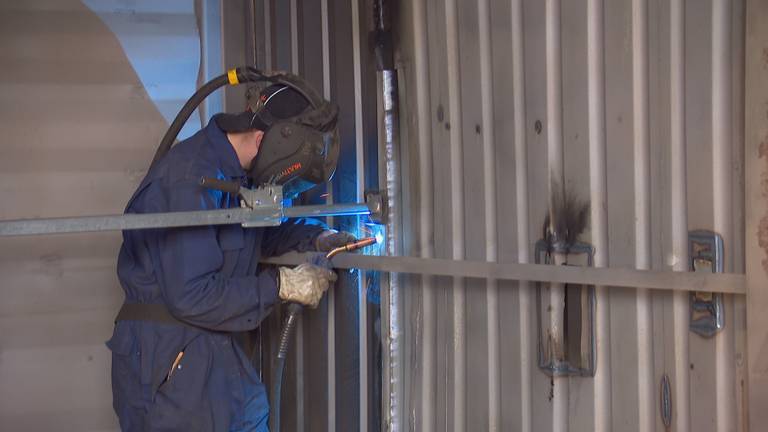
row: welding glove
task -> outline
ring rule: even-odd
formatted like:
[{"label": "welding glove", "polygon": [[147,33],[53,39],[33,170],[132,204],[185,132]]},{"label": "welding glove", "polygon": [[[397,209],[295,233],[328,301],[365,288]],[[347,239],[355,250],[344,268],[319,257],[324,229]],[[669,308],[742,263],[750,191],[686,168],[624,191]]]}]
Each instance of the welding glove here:
[{"label": "welding glove", "polygon": [[335,230],[325,230],[316,237],[315,244],[317,251],[328,252],[336,248],[344,246],[357,240],[357,238],[352,234],[344,231],[340,232]]},{"label": "welding glove", "polygon": [[329,288],[330,284],[336,281],[337,277],[336,273],[332,271],[327,259],[321,256],[313,256],[308,261],[294,268],[282,267],[278,267],[279,275],[279,297],[283,300],[289,302],[299,303],[312,308],[316,308],[320,301],[324,292]]}]

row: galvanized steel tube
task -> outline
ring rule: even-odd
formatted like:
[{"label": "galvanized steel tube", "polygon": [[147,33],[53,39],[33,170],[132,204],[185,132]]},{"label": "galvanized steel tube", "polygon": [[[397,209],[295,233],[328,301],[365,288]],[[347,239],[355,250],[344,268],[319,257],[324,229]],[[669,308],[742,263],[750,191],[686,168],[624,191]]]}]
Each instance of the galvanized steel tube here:
[{"label": "galvanized steel tube", "polygon": [[[464,214],[463,169],[460,80],[459,63],[459,44],[457,0],[447,0],[445,6],[446,10],[447,68],[450,128],[451,182],[451,192],[452,198],[451,207],[453,248],[452,253],[453,259],[464,259]],[[465,376],[466,362],[465,343],[466,331],[465,300],[466,296],[463,278],[453,278],[453,366],[454,370],[453,401],[453,418],[455,431],[463,431],[466,427],[466,389]]]},{"label": "galvanized steel tube", "polygon": [[[732,165],[731,118],[732,114],[730,38],[731,34],[731,2],[724,0],[712,0],[712,130],[713,158],[712,175],[714,222],[714,231],[720,234],[725,242],[724,255],[724,272],[730,272],[733,268],[733,247],[735,240],[733,233],[733,211],[732,188],[733,184]],[[720,432],[730,431],[735,423],[735,380],[733,352],[735,347],[734,342],[734,328],[736,324],[734,318],[733,297],[723,295],[723,304],[726,324],[724,330],[714,337],[715,346],[717,429]]]},{"label": "galvanized steel tube", "polygon": [[[482,107],[483,177],[484,198],[486,261],[497,262],[497,257],[496,184],[493,99],[493,84],[491,42],[491,24],[489,0],[479,0],[478,5],[478,13],[481,101]],[[498,431],[500,426],[500,401],[501,397],[500,384],[499,341],[499,310],[497,281],[493,279],[486,279],[486,312],[488,347],[488,399],[489,431]]]},{"label": "galvanized steel tube", "polygon": [[[353,60],[355,123],[356,199],[359,203],[364,200],[365,177],[363,128],[362,85],[361,39],[359,0],[351,0],[351,19]],[[365,284],[365,270],[359,270],[357,275],[359,326],[359,381],[360,403],[359,430],[366,430],[368,426],[368,400],[369,396],[368,385],[368,325],[367,302],[367,288]]]},{"label": "galvanized steel tube", "polygon": [[[511,9],[512,31],[512,64],[514,127],[516,199],[517,240],[518,262],[523,263],[530,263],[528,181],[526,134],[524,56],[524,32],[522,0],[512,0]],[[532,385],[531,375],[533,371],[531,359],[529,328],[530,322],[530,311],[533,305],[528,281],[519,281],[519,304],[518,308],[519,324],[518,328],[520,340],[519,354],[520,366],[519,370],[521,415],[519,423],[523,432],[531,432],[532,403],[531,401]]]},{"label": "galvanized steel tube", "polygon": [[[336,372],[335,365],[336,361],[335,350],[335,291],[330,289],[327,293],[328,316],[327,323],[328,345],[327,374],[327,409],[328,413],[327,422],[327,431],[336,431]],[[330,54],[330,40],[329,19],[328,0],[321,0],[322,61],[323,83],[323,97],[327,100],[331,99]],[[334,200],[332,182],[326,182],[326,189],[327,191],[326,204],[332,204]],[[332,218],[329,218],[328,223],[333,226]]]},{"label": "galvanized steel tube", "polygon": [[[414,44],[414,55],[416,87],[416,109],[418,133],[418,162],[419,170],[418,187],[420,202],[418,226],[419,230],[419,243],[420,257],[431,258],[433,254],[432,231],[433,212],[432,193],[432,157],[431,126],[429,107],[429,77],[427,39],[427,25],[426,6],[424,0],[416,0],[413,5]],[[421,390],[420,395],[421,429],[428,432],[434,430],[434,417],[435,383],[433,370],[435,361],[434,302],[433,278],[429,276],[421,276],[422,292],[422,317],[423,329],[421,341]]]},{"label": "galvanized steel tube", "polygon": [[[603,0],[588,0],[587,9],[588,114],[589,138],[591,222],[592,240],[595,250],[594,267],[605,267],[609,265],[608,252],[607,178],[606,157],[604,43],[603,18]],[[610,321],[608,296],[604,287],[596,286],[596,299],[597,303],[595,327],[597,366],[594,378],[594,431],[599,432],[611,430],[611,361],[609,349],[610,339]]]},{"label": "galvanized steel tube", "polygon": [[[632,0],[633,111],[633,117],[635,213],[635,268],[648,271],[651,267],[651,198],[650,145],[648,77],[648,9],[647,0]],[[650,290],[638,289],[636,296],[638,364],[637,378],[638,388],[638,432],[650,432],[654,429],[655,387],[653,381],[653,367],[652,316]]]},{"label": "galvanized steel tube", "polygon": [[[564,166],[562,132],[562,81],[560,0],[545,0],[546,66],[547,138],[547,150],[549,177],[550,220],[553,224],[557,215],[553,214],[555,196],[561,196],[564,192]],[[554,377],[552,390],[553,432],[567,432],[569,383],[568,379]],[[542,287],[542,295],[549,303],[548,312],[550,329],[555,340],[562,340],[563,329],[562,308],[552,306],[564,303],[564,284],[551,284],[548,289]],[[565,257],[555,257],[555,265],[561,264]]]},{"label": "galvanized steel tube", "polygon": [[[671,130],[670,143],[671,152],[670,158],[672,241],[672,266],[674,271],[688,271],[688,239],[687,208],[685,118],[685,23],[684,0],[670,0],[670,126]],[[675,292],[673,296],[673,352],[667,354],[673,356],[673,376],[673,398],[674,414],[673,419],[676,432],[688,432],[690,424],[689,375],[689,348],[688,343],[689,305],[688,294]]]}]

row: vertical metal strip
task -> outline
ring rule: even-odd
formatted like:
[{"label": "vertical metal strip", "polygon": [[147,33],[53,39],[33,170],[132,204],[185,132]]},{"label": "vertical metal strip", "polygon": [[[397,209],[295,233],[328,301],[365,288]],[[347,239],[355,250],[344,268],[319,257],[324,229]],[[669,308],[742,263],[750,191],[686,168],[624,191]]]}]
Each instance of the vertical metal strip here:
[{"label": "vertical metal strip", "polygon": [[267,71],[271,71],[273,67],[273,52],[272,29],[271,23],[272,9],[271,0],[263,0],[264,6],[264,23],[263,21],[265,40],[265,68]]},{"label": "vertical metal strip", "polygon": [[[384,70],[381,83],[383,99],[380,108],[383,112],[381,119],[383,124],[381,129],[385,146],[380,153],[379,161],[385,161],[385,169],[380,171],[380,179],[386,184],[387,196],[387,254],[391,256],[401,255],[401,214],[400,153],[398,143],[398,107],[396,107],[397,93],[397,78],[395,70]],[[387,352],[383,357],[383,390],[384,415],[382,417],[382,430],[397,432],[401,429],[401,402],[403,398],[402,387],[402,362],[400,301],[400,274],[389,273],[388,283],[382,283],[382,287],[386,289],[382,294],[382,323],[384,346]]]},{"label": "vertical metal strip", "polygon": [[[491,24],[489,0],[479,0],[478,5],[478,15],[481,99],[482,109],[483,182],[485,213],[485,227],[486,261],[497,262],[497,221],[495,147],[493,100],[493,80],[491,56]],[[489,431],[497,431],[500,427],[500,394],[499,335],[499,310],[497,281],[489,278],[486,282],[486,294],[488,345],[488,418]]]},{"label": "vertical metal strip", "polygon": [[[327,428],[328,432],[336,430],[336,374],[335,366],[336,358],[335,351],[336,347],[335,340],[335,297],[334,290],[329,290],[327,294],[328,314],[327,330],[328,336],[328,349],[327,368],[328,420]],[[321,14],[323,81],[323,97],[329,101],[331,97],[330,56],[329,12],[328,5],[328,0],[321,0]],[[327,195],[326,200],[327,205],[334,202],[332,181],[326,184]],[[333,226],[332,218],[329,218],[328,224]]]},{"label": "vertical metal strip", "polygon": [[[712,121],[713,165],[712,169],[714,218],[714,231],[720,234],[725,241],[724,256],[724,272],[730,272],[733,268],[733,249],[734,241],[732,217],[733,213],[732,186],[733,182],[731,128],[731,55],[731,2],[724,0],[712,0]],[[732,296],[724,296],[726,326],[722,332],[714,337],[715,346],[717,430],[723,432],[731,429],[735,422],[734,364],[733,359],[735,326]]]},{"label": "vertical metal strip", "polygon": [[[526,263],[530,262],[528,182],[526,135],[524,56],[524,29],[522,0],[512,0],[511,10],[512,28],[512,69],[513,91],[515,164],[516,182],[517,249],[519,263]],[[521,432],[531,432],[532,412],[531,394],[532,390],[531,375],[534,371],[531,360],[529,328],[530,324],[530,311],[532,307],[531,294],[528,281],[518,281],[519,308],[518,306],[520,341],[519,353],[520,365],[520,376],[521,416],[520,420]]]},{"label": "vertical metal strip", "polygon": [[[686,164],[685,107],[685,21],[684,0],[670,0],[670,146],[671,150],[670,159],[672,239],[673,271],[688,271],[688,246]],[[672,352],[668,352],[666,356],[672,356],[672,364],[666,365],[673,368],[673,419],[676,432],[689,432],[690,422],[689,352],[688,341],[689,302],[687,293],[675,292],[673,296],[672,314],[673,322],[673,343]]]},{"label": "vertical metal strip", "polygon": [[[633,110],[634,172],[635,208],[635,265],[637,269],[646,270],[651,269],[651,186],[650,153],[648,51],[648,7],[647,0],[632,0]],[[655,393],[653,366],[652,320],[651,299],[649,290],[639,289],[637,293],[636,307],[637,313],[637,327],[638,369],[637,373],[638,391],[638,432],[651,432],[655,426],[654,409]]]},{"label": "vertical metal strip", "polygon": [[[745,13],[746,1],[735,2],[732,12],[731,45],[732,68],[731,73],[731,104],[733,111],[731,133],[732,131],[733,167],[742,167],[746,166],[745,157],[745,95],[745,43],[746,21]],[[736,431],[746,432],[747,417],[746,364],[747,353],[746,338],[746,296],[733,296],[733,319],[725,318],[732,322],[734,327],[735,373],[733,384],[735,390],[735,417]],[[733,209],[737,209],[733,217],[733,242],[731,259],[733,266],[730,270],[736,273],[745,273],[745,263],[746,240],[745,236],[747,212],[745,206],[746,187],[744,182],[745,177],[735,176],[734,181]]]},{"label": "vertical metal strip", "polygon": [[[608,253],[606,140],[605,113],[605,76],[603,14],[603,0],[588,0],[587,9],[588,114],[589,140],[591,220],[592,240],[595,248],[594,267],[605,267],[609,265]],[[597,365],[594,381],[594,431],[599,432],[611,431],[611,363],[609,347],[610,341],[610,321],[608,296],[605,287],[597,286],[596,291],[596,299],[597,303],[595,328]]]},{"label": "vertical metal strip", "polygon": [[[418,134],[419,195],[420,199],[419,224],[419,237],[420,257],[429,258],[433,257],[432,228],[433,215],[432,190],[432,177],[431,125],[429,110],[429,79],[426,6],[424,0],[414,0],[414,53]],[[435,378],[433,371],[435,362],[434,301],[433,278],[424,275],[421,279],[422,289],[422,310],[423,332],[421,352],[422,352],[420,368],[422,372],[420,401],[421,419],[421,430],[428,432],[434,430]]]},{"label": "vertical metal strip", "polygon": [[[564,169],[562,131],[562,81],[561,38],[560,15],[561,7],[560,0],[545,0],[545,36],[547,119],[547,152],[549,175],[549,208],[551,212],[554,207],[553,201],[555,194],[554,188],[564,188]],[[552,408],[553,432],[567,432],[569,382],[568,377],[552,377]],[[562,333],[563,327],[562,314],[554,308],[549,308],[549,322],[550,330],[556,333],[553,337],[558,338],[557,334]],[[550,305],[562,304],[564,300],[564,284],[550,284],[548,301]]]},{"label": "vertical metal strip", "polygon": [[[296,350],[296,423],[297,431],[301,432],[305,430],[304,381],[305,364],[304,351],[304,328],[301,315],[299,315],[296,330],[295,342]],[[299,74],[298,20],[297,0],[290,0],[290,24],[291,46],[291,73]]]},{"label": "vertical metal strip", "polygon": [[291,72],[295,74],[299,74],[299,42],[298,19],[298,11],[297,0],[290,0],[290,20],[291,42]]},{"label": "vertical metal strip", "polygon": [[323,95],[325,99],[330,100],[331,94],[330,60],[329,25],[329,19],[328,0],[321,0],[321,15],[322,49]]},{"label": "vertical metal strip", "polygon": [[[461,107],[459,55],[458,13],[456,0],[446,0],[447,73],[450,129],[451,181],[452,200],[451,205],[452,229],[452,259],[462,260],[464,256],[464,205]],[[466,334],[465,297],[464,278],[454,278],[452,291],[453,297],[453,367],[454,371],[453,396],[453,413],[454,431],[463,431],[466,427],[466,390],[465,385],[466,369],[466,347],[465,340]]]},{"label": "vertical metal strip", "polygon": [[[355,145],[356,167],[356,201],[361,203],[364,199],[365,176],[364,157],[362,98],[362,73],[360,33],[360,19],[359,0],[350,0],[351,4],[353,62],[355,114]],[[359,297],[359,362],[360,418],[359,430],[367,430],[368,424],[369,387],[368,382],[368,325],[367,302],[367,290],[365,284],[365,271],[359,269],[357,282]]]}]

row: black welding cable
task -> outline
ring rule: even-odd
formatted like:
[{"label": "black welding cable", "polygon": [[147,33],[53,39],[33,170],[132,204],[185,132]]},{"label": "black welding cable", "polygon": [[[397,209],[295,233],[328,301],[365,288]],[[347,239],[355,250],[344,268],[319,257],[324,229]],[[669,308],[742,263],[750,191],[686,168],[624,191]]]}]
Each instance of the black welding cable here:
[{"label": "black welding cable", "polygon": [[271,80],[271,77],[266,76],[256,69],[251,67],[239,67],[212,79],[199,88],[187,101],[177,115],[169,127],[159,145],[153,158],[151,166],[154,166],[170,149],[183,126],[202,101],[208,96],[216,90],[228,84],[233,85],[264,80]]},{"label": "black welding cable", "polygon": [[274,367],[270,394],[271,412],[269,417],[270,421],[270,431],[275,432],[280,432],[281,398],[282,383],[286,359],[291,335],[295,327],[298,316],[302,309],[301,305],[294,303],[288,303],[287,308],[287,317],[284,324],[279,342],[278,355]]},{"label": "black welding cable", "polygon": [[153,166],[169,151],[181,129],[191,115],[205,98],[219,88],[228,84],[229,80],[227,74],[223,74],[205,83],[187,101],[183,107],[179,112],[169,127],[161,141],[157,149],[151,164]]}]

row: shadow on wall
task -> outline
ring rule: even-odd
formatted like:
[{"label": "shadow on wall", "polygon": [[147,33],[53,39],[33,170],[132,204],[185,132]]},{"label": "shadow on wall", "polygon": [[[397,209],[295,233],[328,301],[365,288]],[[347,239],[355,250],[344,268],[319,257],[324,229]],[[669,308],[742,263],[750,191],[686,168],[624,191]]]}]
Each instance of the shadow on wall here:
[{"label": "shadow on wall", "polygon": [[[167,126],[166,116],[173,115],[195,88],[200,53],[193,2],[99,2],[98,15],[76,0],[0,2],[0,57],[5,61],[0,71],[0,201],[0,219],[120,213],[136,185],[140,181]],[[119,232],[20,238],[0,238],[0,384],[0,430],[118,430],[112,406],[109,353],[104,344],[111,332],[113,318],[123,298],[115,273],[116,256],[120,242]],[[138,10],[141,4],[155,5],[153,10]],[[174,79],[160,79],[167,74]]]}]

